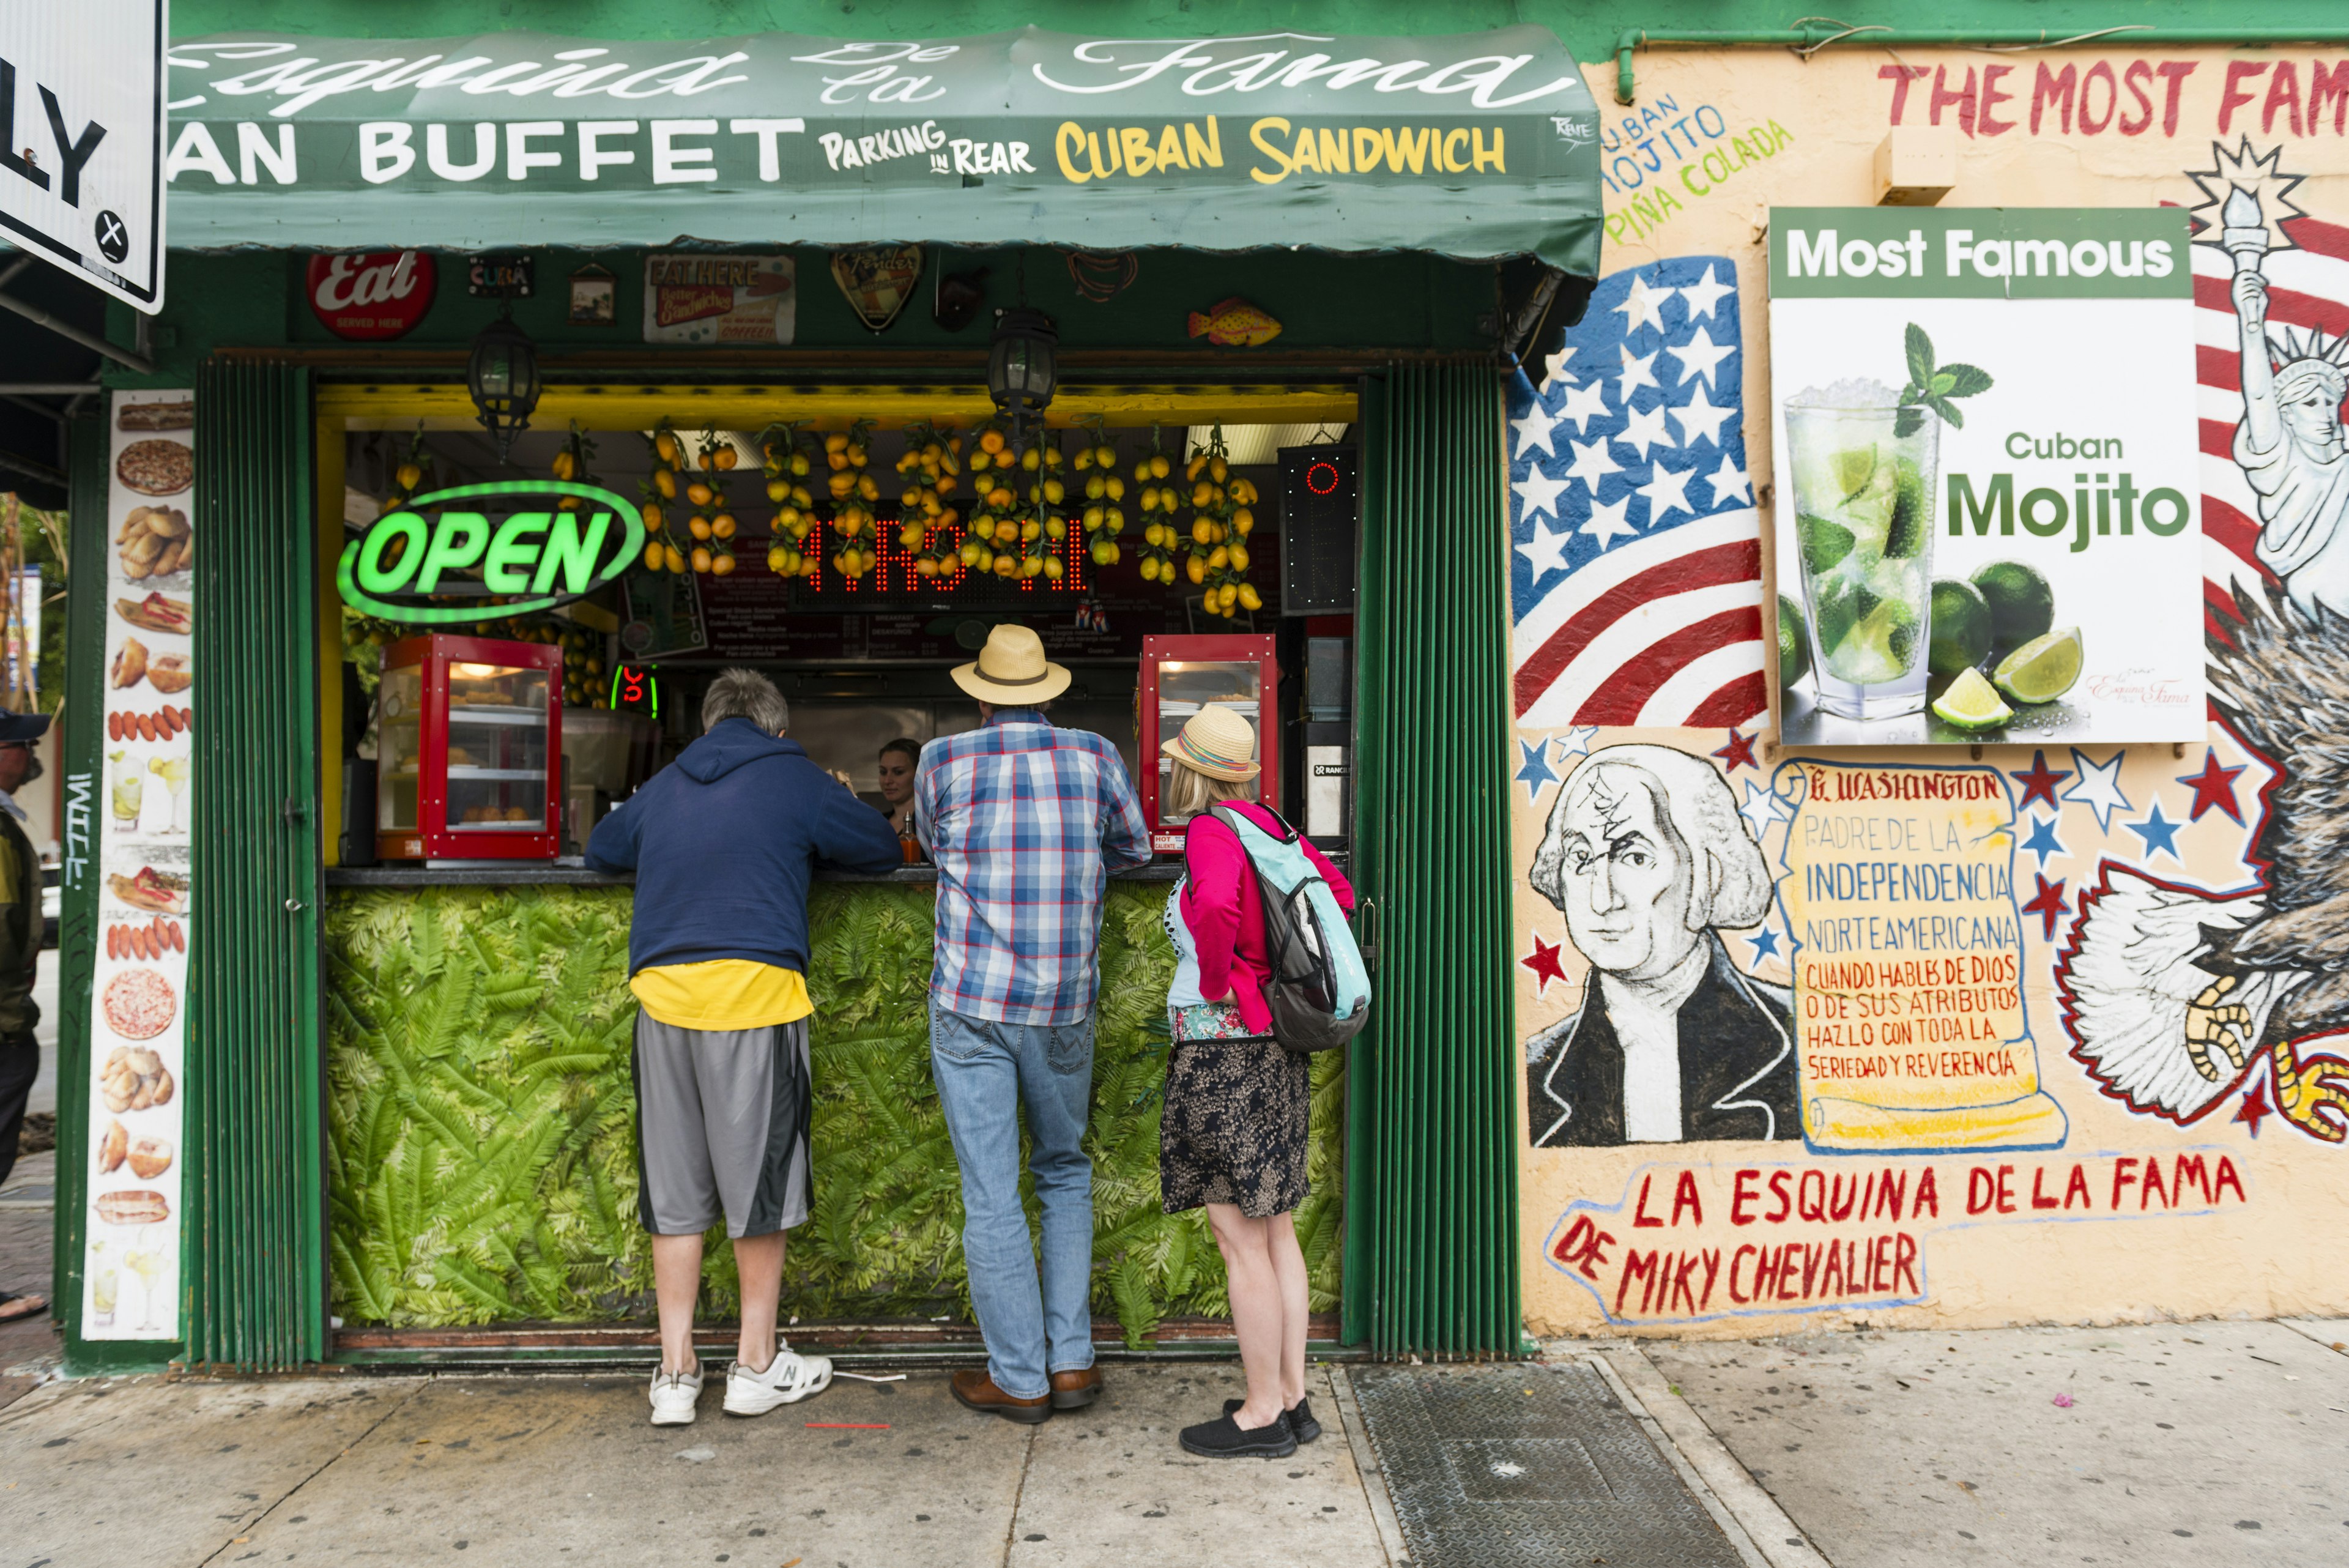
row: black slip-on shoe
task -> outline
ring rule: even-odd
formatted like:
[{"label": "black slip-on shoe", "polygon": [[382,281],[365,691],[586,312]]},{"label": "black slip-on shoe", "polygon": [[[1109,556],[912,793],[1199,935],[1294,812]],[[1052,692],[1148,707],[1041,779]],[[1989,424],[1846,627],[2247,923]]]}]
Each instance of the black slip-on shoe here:
[{"label": "black slip-on shoe", "polygon": [[1294,1453],[1299,1446],[1285,1415],[1266,1428],[1241,1429],[1228,1413],[1214,1421],[1183,1428],[1179,1438],[1181,1447],[1187,1452],[1207,1458],[1283,1458]]},{"label": "black slip-on shoe", "polygon": [[[1284,1413],[1296,1439],[1300,1445],[1312,1443],[1322,1435],[1322,1427],[1311,1414],[1309,1396],[1301,1397],[1298,1405]],[[1238,1398],[1226,1398],[1224,1407],[1225,1415],[1230,1417],[1246,1401]]]}]

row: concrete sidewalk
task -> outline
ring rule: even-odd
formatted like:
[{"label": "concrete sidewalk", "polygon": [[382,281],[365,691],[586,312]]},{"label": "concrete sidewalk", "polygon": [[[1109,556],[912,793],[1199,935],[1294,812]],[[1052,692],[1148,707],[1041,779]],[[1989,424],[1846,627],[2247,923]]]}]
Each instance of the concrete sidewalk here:
[{"label": "concrete sidewalk", "polygon": [[[711,1390],[693,1428],[650,1428],[639,1376],[337,1376],[240,1383],[150,1378],[45,1384],[0,1411],[0,1568],[184,1568],[249,1562],[548,1563],[737,1563],[765,1568],[1303,1563],[1353,1568],[1454,1568],[1454,1561],[1400,1532],[1434,1490],[1496,1503],[1525,1496],[1553,1453],[1593,1452],[1598,1428],[1634,1417],[1747,1568],[2310,1564],[2349,1559],[2349,1323],[2205,1323],[2111,1329],[1827,1334],[1763,1342],[1556,1342],[1547,1358],[1596,1369],[1622,1408],[1594,1407],[1588,1431],[1439,1442],[1411,1469],[1382,1475],[1345,1368],[1316,1367],[1313,1397],[1328,1434],[1288,1461],[1205,1461],[1180,1452],[1173,1434],[1241,1388],[1232,1365],[1111,1365],[1106,1401],[1031,1429],[963,1411],[935,1371],[891,1386],[841,1382],[817,1400],[748,1422],[723,1417]],[[1440,1384],[1458,1374],[1431,1366],[1379,1373]],[[1637,1501],[1602,1462],[1613,1506]],[[1638,1550],[1609,1563],[1667,1560]]]},{"label": "concrete sidewalk", "polygon": [[1284,1461],[1208,1461],[1180,1451],[1175,1428],[1213,1416],[1243,1386],[1235,1366],[1112,1366],[1103,1404],[1028,1428],[962,1409],[937,1372],[887,1386],[841,1381],[819,1398],[750,1421],[723,1417],[714,1387],[693,1427],[651,1428],[639,1377],[342,1377],[233,1383],[138,1379],[49,1384],[0,1414],[0,1566],[169,1568],[233,1563],[402,1563],[441,1558],[481,1563],[745,1563],[761,1568],[935,1564],[1024,1568],[1211,1562],[1382,1565],[1393,1561],[1355,1456],[1344,1390],[1317,1367],[1313,1392],[1326,1436]]}]

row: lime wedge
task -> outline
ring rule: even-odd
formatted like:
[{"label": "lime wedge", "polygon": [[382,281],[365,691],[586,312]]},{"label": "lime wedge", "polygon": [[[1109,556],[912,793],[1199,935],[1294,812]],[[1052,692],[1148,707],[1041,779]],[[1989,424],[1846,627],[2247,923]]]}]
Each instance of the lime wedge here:
[{"label": "lime wedge", "polygon": [[2056,629],[2025,643],[2005,657],[1996,667],[1992,679],[1999,691],[2011,700],[2027,703],[2043,703],[2054,701],[2071,689],[2080,675],[2084,654],[2078,628]]},{"label": "lime wedge", "polygon": [[1857,495],[1874,475],[1877,459],[1877,448],[1872,444],[1847,449],[1833,453],[1831,461],[1843,501],[1847,503]]},{"label": "lime wedge", "polygon": [[1963,730],[1983,730],[2000,726],[2013,717],[2013,711],[1977,670],[1970,668],[1962,671],[1938,700],[1931,704],[1932,712],[1951,726]]},{"label": "lime wedge", "polygon": [[1810,649],[1803,609],[1785,594],[1778,595],[1778,623],[1777,627],[1779,673],[1782,688],[1792,688],[1807,674],[1810,663]]}]

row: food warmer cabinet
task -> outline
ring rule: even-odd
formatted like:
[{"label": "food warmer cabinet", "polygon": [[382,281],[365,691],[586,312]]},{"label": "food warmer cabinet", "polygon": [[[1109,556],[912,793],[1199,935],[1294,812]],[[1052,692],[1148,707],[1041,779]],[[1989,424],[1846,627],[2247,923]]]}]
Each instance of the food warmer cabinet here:
[{"label": "food warmer cabinet", "polygon": [[560,836],[562,647],[448,635],[428,635],[386,647],[378,700],[378,854],[383,859],[440,863],[556,858]]},{"label": "food warmer cabinet", "polygon": [[1145,636],[1143,645],[1138,705],[1142,802],[1154,852],[1177,854],[1183,849],[1187,817],[1169,816],[1164,808],[1174,766],[1161,750],[1204,705],[1227,707],[1247,720],[1257,735],[1257,760],[1261,767],[1253,798],[1278,812],[1282,808],[1278,722],[1268,723],[1276,714],[1278,677],[1273,636],[1267,635]]}]

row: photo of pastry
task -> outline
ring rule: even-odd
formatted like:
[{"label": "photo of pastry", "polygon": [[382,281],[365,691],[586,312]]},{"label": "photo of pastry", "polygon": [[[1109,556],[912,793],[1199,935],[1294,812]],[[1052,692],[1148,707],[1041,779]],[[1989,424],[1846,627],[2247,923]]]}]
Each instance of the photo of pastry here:
[{"label": "photo of pastry", "polygon": [[160,1053],[150,1048],[117,1045],[107,1057],[100,1075],[100,1093],[107,1110],[118,1116],[127,1111],[140,1111],[170,1104],[176,1087],[175,1078],[164,1065]]},{"label": "photo of pastry", "polygon": [[193,566],[194,542],[187,514],[178,507],[141,506],[131,508],[117,535],[118,556],[125,577],[133,581],[187,571]]},{"label": "photo of pastry", "polygon": [[150,1189],[129,1189],[98,1195],[93,1206],[100,1220],[113,1225],[138,1225],[161,1223],[171,1218],[171,1210],[164,1194]]}]

